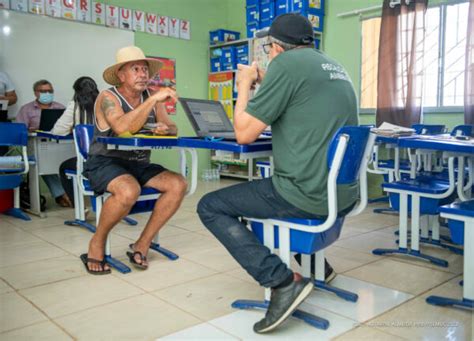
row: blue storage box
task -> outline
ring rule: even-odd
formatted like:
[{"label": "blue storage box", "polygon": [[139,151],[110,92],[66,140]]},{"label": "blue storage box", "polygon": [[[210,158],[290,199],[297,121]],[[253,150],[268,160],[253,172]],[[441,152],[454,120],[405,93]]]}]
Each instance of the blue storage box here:
[{"label": "blue storage box", "polygon": [[270,169],[271,167],[270,162],[266,161],[258,161],[257,163],[256,161],[256,166],[260,171],[261,176],[262,178],[266,178],[270,177]]},{"label": "blue storage box", "polygon": [[246,17],[247,23],[252,22],[258,22],[260,17],[260,10],[259,6],[250,6],[246,8]]},{"label": "blue storage box", "polygon": [[266,20],[261,20],[259,23],[259,29],[262,29],[270,26],[273,20],[274,19],[270,19]]},{"label": "blue storage box", "polygon": [[260,14],[259,19],[260,21],[265,20],[272,20],[275,16],[275,4],[273,1],[261,4],[260,5]]},{"label": "blue storage box", "polygon": [[240,34],[239,32],[222,29],[218,29],[218,30],[211,31],[209,32],[210,36],[210,44],[214,44],[222,42],[226,42],[238,40],[240,39]]},{"label": "blue storage box", "polygon": [[312,23],[314,31],[321,32],[323,31],[324,19],[324,15],[318,13],[313,10],[309,10],[306,16],[307,16],[308,20]]},{"label": "blue storage box", "polygon": [[[312,254],[323,246],[327,246],[331,244],[339,238],[344,220],[344,218],[337,218],[336,222],[330,229],[323,233],[311,233],[295,230],[290,230],[290,251],[306,254]],[[263,224],[254,222],[250,223],[253,232],[263,245]],[[278,227],[274,227],[274,236],[275,238],[274,242],[275,248],[279,248],[279,241],[278,239],[279,231]]]},{"label": "blue storage box", "polygon": [[448,226],[450,230],[451,236],[452,241],[457,244],[462,245],[464,245],[464,223],[465,222],[456,220],[448,219]]},{"label": "blue storage box", "polygon": [[251,23],[247,23],[247,38],[254,38],[255,33],[259,28],[259,22],[253,22]]},{"label": "blue storage box", "polygon": [[290,0],[290,11],[293,12],[304,14],[307,12],[308,8],[308,0]]},{"label": "blue storage box", "polygon": [[325,0],[309,0],[309,3],[308,4],[307,9],[315,12],[319,14],[324,15],[325,11],[324,10],[325,4]]},{"label": "blue storage box", "polygon": [[210,66],[211,72],[217,72],[221,71],[221,59],[220,57],[210,58]]},{"label": "blue storage box", "polygon": [[[319,38],[315,38],[314,43],[316,49],[320,50],[321,44],[321,40]],[[387,179],[386,181],[388,181]]]},{"label": "blue storage box", "polygon": [[221,71],[230,71],[234,70],[234,63],[229,63],[225,62],[227,63],[221,63]]},{"label": "blue storage box", "polygon": [[226,47],[222,48],[221,64],[222,63],[229,63],[231,64],[235,63],[236,57],[235,51],[236,53],[236,51],[234,46],[228,46],[230,47]]},{"label": "blue storage box", "polygon": [[254,6],[258,6],[260,2],[259,0],[246,0],[246,5],[247,7]]},{"label": "blue storage box", "polygon": [[249,63],[249,59],[248,55],[244,56],[237,56],[236,62],[235,69],[237,69],[237,64],[239,64],[248,65]]},{"label": "blue storage box", "polygon": [[277,16],[291,12],[291,0],[276,0],[275,5],[275,16]]}]

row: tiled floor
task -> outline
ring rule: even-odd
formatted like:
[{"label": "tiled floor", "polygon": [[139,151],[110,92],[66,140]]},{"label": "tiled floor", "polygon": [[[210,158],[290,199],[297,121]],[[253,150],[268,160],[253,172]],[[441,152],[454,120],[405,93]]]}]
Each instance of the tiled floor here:
[{"label": "tiled floor", "polygon": [[[234,183],[230,180],[223,180],[219,183],[200,183],[196,195],[186,199],[177,215],[170,220],[160,235],[160,244],[180,254],[179,260],[173,262],[156,253],[150,253],[151,269],[123,275],[115,271],[109,276],[95,277],[87,274],[77,256],[86,250],[91,234],[85,229],[66,226],[62,223],[73,215],[72,210],[51,209],[46,219],[33,218],[30,223],[0,215],[0,340],[97,340],[213,339],[220,340],[257,339],[360,340],[410,340],[427,339],[473,340],[473,314],[463,310],[434,307],[425,303],[425,298],[431,294],[461,297],[463,289],[457,284],[462,277],[462,257],[434,247],[423,247],[426,253],[447,259],[450,263],[449,268],[441,268],[415,260],[397,256],[383,257],[375,256],[370,252],[376,247],[395,247],[395,231],[398,221],[397,216],[373,214],[371,206],[358,217],[347,219],[340,239],[326,251],[326,256],[339,274],[332,285],[359,293],[358,303],[347,302],[331,294],[315,290],[302,306],[304,310],[330,320],[330,328],[325,331],[316,329],[292,318],[270,336],[253,334],[252,325],[264,316],[262,311],[236,311],[229,306],[236,298],[261,299],[264,292],[201,224],[195,212],[198,199],[206,192]],[[148,216],[144,214],[135,216],[139,223],[138,228],[121,223],[113,230],[112,253],[124,262],[128,245],[138,236]]]}]

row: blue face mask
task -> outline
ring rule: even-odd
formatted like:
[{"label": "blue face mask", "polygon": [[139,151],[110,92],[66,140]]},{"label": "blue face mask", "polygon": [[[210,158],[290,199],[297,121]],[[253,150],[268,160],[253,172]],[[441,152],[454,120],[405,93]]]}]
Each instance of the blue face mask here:
[{"label": "blue face mask", "polygon": [[38,100],[41,104],[48,104],[52,103],[54,98],[54,94],[52,93],[46,92],[48,93],[40,93]]}]

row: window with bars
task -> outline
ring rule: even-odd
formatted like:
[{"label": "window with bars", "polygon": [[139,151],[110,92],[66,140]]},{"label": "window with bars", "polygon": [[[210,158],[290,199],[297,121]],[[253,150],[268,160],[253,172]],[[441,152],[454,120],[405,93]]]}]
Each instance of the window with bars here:
[{"label": "window with bars", "polygon": [[[428,8],[425,18],[425,40],[417,45],[416,54],[417,58],[423,57],[423,68],[419,70],[423,75],[423,96],[418,100],[422,101],[424,107],[441,108],[464,106],[464,83],[465,49],[467,26],[468,1],[454,4],[445,4]],[[361,109],[375,109],[377,105],[377,88],[378,54],[381,17],[362,20],[362,45],[360,105]],[[407,86],[402,82],[404,78],[400,76],[397,83],[400,103]],[[401,70],[404,57],[400,56],[399,70]]]}]

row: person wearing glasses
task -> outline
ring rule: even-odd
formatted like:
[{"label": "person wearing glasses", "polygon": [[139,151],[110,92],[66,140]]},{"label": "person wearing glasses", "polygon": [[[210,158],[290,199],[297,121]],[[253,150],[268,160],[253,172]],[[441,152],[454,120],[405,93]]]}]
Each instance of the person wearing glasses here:
[{"label": "person wearing glasses", "polygon": [[[239,65],[237,77],[238,97],[234,112],[234,128],[238,144],[253,143],[267,127],[271,124],[274,165],[274,173],[272,177],[228,187],[205,195],[198,204],[197,211],[202,222],[226,248],[237,261],[261,286],[273,289],[266,316],[254,325],[253,330],[257,333],[267,333],[280,326],[313,290],[312,282],[289,269],[281,259],[260,242],[239,218],[244,217],[265,218],[296,218],[325,220],[328,214],[327,191],[328,172],[326,155],[330,141],[339,128],[348,125],[358,125],[358,108],[356,95],[351,81],[344,68],[333,59],[314,49],[314,35],[312,26],[308,19],[298,14],[291,13],[277,16],[268,30],[256,32],[259,38],[268,37],[268,43],[263,47],[269,55],[270,62],[264,75],[255,62],[251,66]],[[358,184],[337,186],[339,215],[347,214],[355,204],[358,196]],[[261,83],[257,94],[250,100],[250,92],[256,83]],[[326,275],[326,282],[335,276]]]},{"label": "person wearing glasses", "polygon": [[[17,122],[25,124],[29,131],[34,131],[39,129],[40,119],[42,109],[64,109],[65,107],[60,103],[54,101],[54,89],[52,85],[48,80],[42,79],[34,83],[33,88],[35,100],[26,104],[21,107],[16,119]],[[72,203],[62,187],[59,176],[56,174],[50,174],[48,175],[42,175],[43,180],[44,180],[57,204],[63,207],[73,207]]]}]

